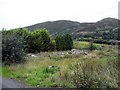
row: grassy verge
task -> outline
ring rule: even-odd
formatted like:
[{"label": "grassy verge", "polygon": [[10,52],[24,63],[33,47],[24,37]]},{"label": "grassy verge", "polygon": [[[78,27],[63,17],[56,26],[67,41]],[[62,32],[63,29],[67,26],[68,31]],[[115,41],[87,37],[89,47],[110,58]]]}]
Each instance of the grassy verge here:
[{"label": "grassy verge", "polygon": [[[118,80],[117,77],[118,73],[117,66],[117,58],[118,60],[117,53],[117,49],[114,48],[116,47],[110,48],[108,46],[101,50],[97,50],[91,51],[86,55],[78,55],[80,56],[68,55],[62,56],[56,55],[61,52],[42,52],[35,55],[38,57],[28,57],[26,58],[27,62],[23,64],[20,64],[8,66],[3,66],[3,76],[6,77],[14,78],[25,82],[30,86],[41,87],[70,87],[68,88],[81,87],[117,87]],[[89,43],[87,42],[75,42],[75,48],[83,49],[87,48]],[[95,44],[97,47],[102,46],[99,44]],[[51,66],[55,66],[51,68],[48,67]]]}]

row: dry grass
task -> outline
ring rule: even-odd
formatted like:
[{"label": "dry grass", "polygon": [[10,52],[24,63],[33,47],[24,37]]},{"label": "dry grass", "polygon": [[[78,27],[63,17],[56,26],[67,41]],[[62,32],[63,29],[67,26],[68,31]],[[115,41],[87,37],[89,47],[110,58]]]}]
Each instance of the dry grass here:
[{"label": "dry grass", "polygon": [[[70,55],[66,56],[66,54],[64,57],[58,56],[56,56],[57,53],[61,53],[59,52],[44,52],[36,54],[37,57],[28,57],[26,58],[27,62],[23,64],[12,65],[8,67],[3,67],[3,76],[15,78],[19,80],[24,80],[28,85],[38,87],[93,87],[109,87],[116,88],[118,84],[117,85],[118,81],[117,58],[117,52],[118,54],[116,47],[112,47],[105,46],[104,49],[100,50],[95,50],[90,52],[86,55],[78,55],[80,56]],[[51,73],[43,72],[49,66],[56,66],[60,67],[60,70],[52,74]],[[85,77],[85,79],[82,78]]]}]

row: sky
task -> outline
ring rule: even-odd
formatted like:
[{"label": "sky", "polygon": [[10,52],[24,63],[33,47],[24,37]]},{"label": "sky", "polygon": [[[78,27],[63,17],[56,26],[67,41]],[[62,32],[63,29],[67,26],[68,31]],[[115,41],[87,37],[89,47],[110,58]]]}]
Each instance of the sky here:
[{"label": "sky", "polygon": [[0,0],[0,30],[3,28],[10,29],[22,27],[32,25],[38,23],[49,21],[64,20],[68,20],[82,22],[96,22],[104,18],[110,17],[114,18],[118,18],[118,3],[120,0]]}]

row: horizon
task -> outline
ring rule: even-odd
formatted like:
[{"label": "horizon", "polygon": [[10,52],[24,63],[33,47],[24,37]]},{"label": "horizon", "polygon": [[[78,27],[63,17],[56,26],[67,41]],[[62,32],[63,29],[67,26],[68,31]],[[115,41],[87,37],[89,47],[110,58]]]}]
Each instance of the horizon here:
[{"label": "horizon", "polygon": [[[28,4],[28,0],[19,0],[21,1],[14,0],[8,1],[10,0],[1,0],[0,3],[0,9],[2,12],[0,19],[0,24],[1,22],[0,29],[6,28],[4,29],[12,29],[17,28],[24,27],[40,23],[42,23],[50,21],[67,20],[83,23],[93,23],[101,20],[105,18],[113,18],[118,19],[118,4],[119,0],[108,0],[104,1],[104,0],[99,1],[93,0],[89,1],[73,0],[69,1],[69,0],[64,1],[64,0],[57,1],[53,0],[52,1],[46,0],[43,1],[39,0],[34,1],[34,0],[29,1],[29,3]],[[4,7],[5,6],[7,7]]]},{"label": "horizon", "polygon": [[4,29],[7,30],[19,28],[23,28],[34,25],[42,23],[50,22],[61,21],[69,21],[81,23],[95,23],[104,19],[110,18],[114,19],[118,19],[119,21],[119,18],[116,18],[108,17],[106,18],[102,18],[102,19],[95,22],[82,22],[69,20],[60,20],[50,21],[46,21],[42,22],[29,25],[21,27],[11,28],[8,29],[4,28],[0,29],[0,30]]},{"label": "horizon", "polygon": [[95,22],[82,22],[69,20],[61,20],[49,21],[42,22],[33,24],[26,26],[21,27],[11,28],[8,29],[4,28],[0,29],[1,31],[3,29],[8,30],[20,28],[26,28],[26,27],[38,24],[49,22],[62,21],[68,21],[81,23],[97,23],[98,21],[102,21],[101,20],[110,18],[120,20],[119,18],[116,18],[108,17],[106,18],[102,18],[102,19]]}]

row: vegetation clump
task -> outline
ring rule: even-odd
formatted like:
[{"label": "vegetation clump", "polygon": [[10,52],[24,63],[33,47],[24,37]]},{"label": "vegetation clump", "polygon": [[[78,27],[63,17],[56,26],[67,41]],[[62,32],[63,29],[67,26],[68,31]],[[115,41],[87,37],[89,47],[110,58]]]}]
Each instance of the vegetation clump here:
[{"label": "vegetation clump", "polygon": [[6,31],[2,31],[3,37],[2,41],[3,43],[2,48],[3,48],[2,52],[3,50],[3,62],[4,64],[8,64],[18,62],[22,60],[23,60],[23,59],[25,55],[24,53],[34,53],[45,52],[57,50],[59,51],[62,50],[62,51],[65,50],[71,50],[73,47],[73,41],[71,35],[67,34],[63,36],[57,36],[54,40],[54,38],[50,36],[49,32],[45,29],[38,29],[31,32],[24,28],[20,28],[18,29]]},{"label": "vegetation clump", "polygon": [[25,48],[24,42],[25,44],[24,38],[20,35],[13,31],[3,31],[2,34],[2,60],[3,64],[8,65],[14,63],[19,63],[23,61],[24,61],[25,51],[26,53]]},{"label": "vegetation clump", "polygon": [[89,50],[91,51],[96,49],[97,48],[91,41],[89,44]]},{"label": "vegetation clump", "polygon": [[73,47],[73,41],[71,35],[67,34],[65,35],[61,36],[63,35],[56,36],[55,40],[56,42],[56,48],[58,51],[71,50]]},{"label": "vegetation clump", "polygon": [[[100,44],[96,44],[91,42],[75,41],[73,42],[71,35],[67,34],[63,35],[58,35],[55,37],[50,36],[49,32],[45,29],[38,29],[34,31],[28,31],[27,29],[21,28],[19,29],[12,30],[6,31],[2,31],[3,36],[2,41],[2,52],[3,58],[2,56],[3,63],[4,65],[2,66],[3,76],[6,77],[14,78],[18,80],[24,80],[28,85],[38,87],[57,87],[78,88],[117,88],[119,83],[118,78],[118,71],[119,73],[118,66],[118,46],[112,45]],[[26,63],[22,63],[21,65],[19,62],[26,60]],[[20,64],[14,64],[13,63],[19,63]],[[10,65],[8,66],[4,66],[6,65]]]},{"label": "vegetation clump", "polygon": [[53,74],[58,71],[60,71],[60,67],[58,66],[50,66],[46,67],[44,71],[45,73],[49,73]]}]

